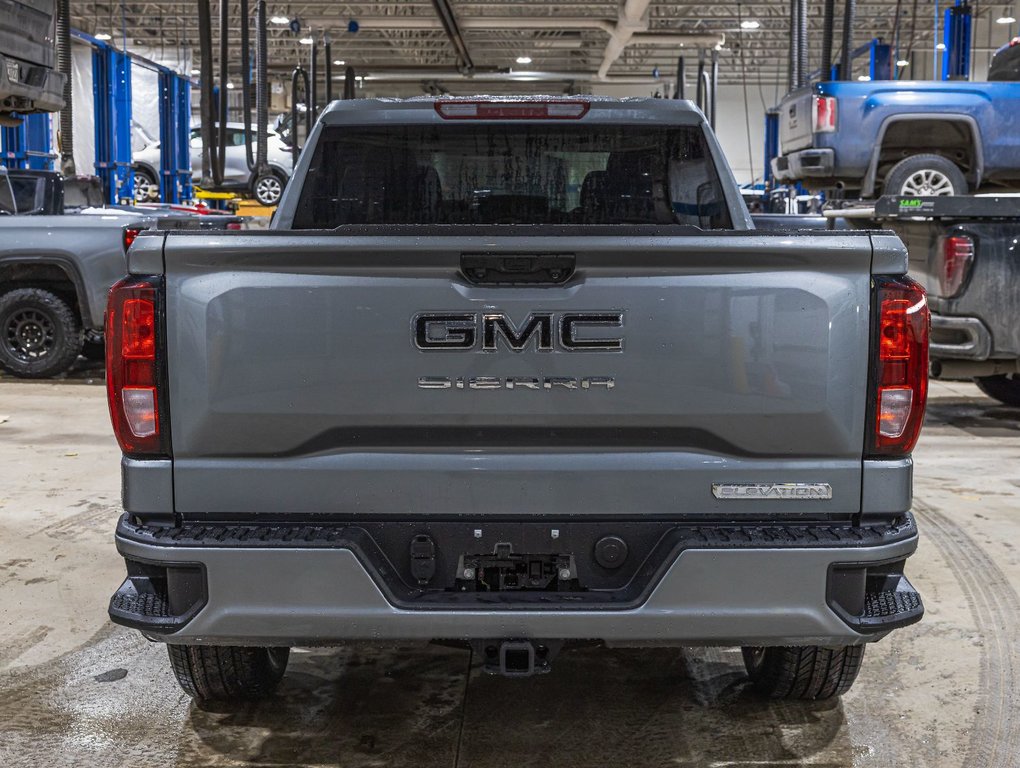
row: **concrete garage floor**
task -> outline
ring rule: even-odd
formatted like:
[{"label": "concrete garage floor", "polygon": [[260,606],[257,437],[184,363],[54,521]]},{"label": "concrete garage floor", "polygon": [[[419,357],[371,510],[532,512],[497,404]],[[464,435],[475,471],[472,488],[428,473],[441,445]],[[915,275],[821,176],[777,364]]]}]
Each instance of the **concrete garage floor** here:
[{"label": "concrete garage floor", "polygon": [[277,698],[233,712],[202,711],[191,704],[172,680],[163,647],[106,622],[106,599],[122,578],[122,564],[111,543],[119,506],[118,452],[108,426],[104,388],[86,372],[73,381],[0,384],[0,766],[294,766],[298,765],[413,766],[879,766],[1000,768],[1020,765],[1020,558],[1020,411],[997,405],[968,384],[933,384],[927,427],[916,455],[915,492],[923,543],[907,571],[925,597],[925,620],[869,648],[858,684],[839,704],[770,704],[747,694],[739,653],[731,650],[581,650],[562,655],[549,676],[518,681],[483,676],[464,651],[430,647],[345,649],[296,653]]}]

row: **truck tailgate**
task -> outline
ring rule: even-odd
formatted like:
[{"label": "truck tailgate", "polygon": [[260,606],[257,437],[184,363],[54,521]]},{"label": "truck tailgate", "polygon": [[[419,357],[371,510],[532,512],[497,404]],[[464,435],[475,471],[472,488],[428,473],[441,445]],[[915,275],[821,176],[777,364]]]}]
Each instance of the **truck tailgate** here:
[{"label": "truck tailgate", "polygon": [[[726,497],[728,484],[806,483],[831,485],[831,499],[772,494],[764,507],[769,515],[840,516],[859,512],[868,366],[871,241],[867,234],[718,233],[695,236],[429,236],[352,237],[320,232],[168,236],[165,246],[166,311],[175,508],[187,519],[328,514],[344,518],[417,515],[738,517],[763,513],[762,504]],[[563,286],[473,285],[460,274],[461,255],[551,253],[574,255],[577,271]],[[561,336],[565,313],[622,315],[620,327],[579,323],[570,333],[580,340],[621,340],[621,349],[564,349]],[[486,352],[481,327],[488,313],[524,336],[525,320],[539,316],[536,333],[513,351],[504,332]],[[466,344],[462,349],[420,349],[414,326],[422,313],[459,318],[433,321],[426,332]],[[540,351],[543,318],[550,318],[551,349]]]},{"label": "truck tailgate", "polygon": [[813,139],[812,111],[814,92],[812,88],[797,90],[784,98],[779,107],[779,129],[780,147],[782,154],[813,146]]}]

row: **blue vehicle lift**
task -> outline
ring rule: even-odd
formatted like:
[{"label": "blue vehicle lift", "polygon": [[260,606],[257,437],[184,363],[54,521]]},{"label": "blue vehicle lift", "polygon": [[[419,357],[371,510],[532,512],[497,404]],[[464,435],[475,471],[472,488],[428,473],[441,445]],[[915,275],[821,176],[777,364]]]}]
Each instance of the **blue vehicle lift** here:
[{"label": "blue vehicle lift", "polygon": [[92,46],[93,81],[95,120],[95,173],[102,179],[109,204],[134,201],[134,190],[131,154],[131,68],[133,64],[157,71],[159,85],[159,128],[161,153],[160,188],[162,201],[179,204],[192,198],[190,158],[190,80],[155,62],[118,50],[108,43],[74,29],[72,36]]},{"label": "blue vehicle lift", "polygon": [[102,179],[107,201],[112,204],[133,202],[134,196],[131,156],[131,61],[129,55],[97,40],[92,54],[95,121],[95,166],[97,175]]},{"label": "blue vehicle lift", "polygon": [[27,115],[19,126],[0,128],[0,158],[5,166],[9,168],[40,170],[53,170],[55,161],[58,156],[52,151],[51,126],[51,115],[44,113]]},{"label": "blue vehicle lift", "polygon": [[763,180],[766,189],[771,189],[773,185],[773,177],[771,163],[779,154],[779,112],[775,108],[765,111],[764,126],[764,156],[765,160]]},{"label": "blue vehicle lift", "polygon": [[190,151],[191,82],[166,68],[159,68],[159,125],[161,156],[160,161],[160,197],[164,202],[179,203],[193,199],[191,176]]},{"label": "blue vehicle lift", "polygon": [[943,41],[945,48],[942,58],[942,80],[969,80],[970,72],[972,29],[972,9],[966,0],[957,0],[956,6],[946,9],[944,17]]}]

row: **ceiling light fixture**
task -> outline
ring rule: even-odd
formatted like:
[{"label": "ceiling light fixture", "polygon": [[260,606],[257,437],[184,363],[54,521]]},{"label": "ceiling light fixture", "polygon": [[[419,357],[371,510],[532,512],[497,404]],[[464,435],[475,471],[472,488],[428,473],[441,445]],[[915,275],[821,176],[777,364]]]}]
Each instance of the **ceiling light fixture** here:
[{"label": "ceiling light fixture", "polygon": [[234,86],[233,82],[229,81],[228,81],[226,85],[226,88],[229,89],[234,89],[235,86]]},{"label": "ceiling light fixture", "polygon": [[98,33],[95,35],[95,39],[101,41],[108,41],[112,39],[111,35],[106,33]]},{"label": "ceiling light fixture", "polygon": [[200,74],[200,70],[196,68],[192,69],[191,70],[191,74],[194,75],[198,75]]},{"label": "ceiling light fixture", "polygon": [[281,25],[287,25],[290,23],[290,19],[284,16],[276,15],[270,18],[270,22],[274,24]]},{"label": "ceiling light fixture", "polygon": [[754,30],[759,29],[761,25],[759,21],[755,20],[743,20],[740,25],[741,29],[748,30]]},{"label": "ceiling light fixture", "polygon": [[867,82],[871,81],[871,77],[868,75],[860,75],[857,79],[862,82]]},{"label": "ceiling light fixture", "polygon": [[516,63],[524,65],[531,64],[533,59],[529,56],[523,55],[516,58]]},{"label": "ceiling light fixture", "polygon": [[304,37],[306,38],[301,38],[299,42],[303,45],[312,45],[313,43],[313,38],[311,37]]},{"label": "ceiling light fixture", "polygon": [[909,62],[905,59],[901,59],[896,62],[896,66],[901,68],[909,66]]},{"label": "ceiling light fixture", "polygon": [[343,66],[345,65],[345,61],[343,60],[334,60],[332,65],[339,66]]},{"label": "ceiling light fixture", "polygon": [[999,24],[1007,25],[1016,23],[1016,19],[1011,13],[1004,11],[1003,15],[997,19],[996,18],[996,23]]},{"label": "ceiling light fixture", "polygon": [[940,42],[936,46],[936,50],[940,51],[944,51],[946,50],[946,46],[945,44]]}]

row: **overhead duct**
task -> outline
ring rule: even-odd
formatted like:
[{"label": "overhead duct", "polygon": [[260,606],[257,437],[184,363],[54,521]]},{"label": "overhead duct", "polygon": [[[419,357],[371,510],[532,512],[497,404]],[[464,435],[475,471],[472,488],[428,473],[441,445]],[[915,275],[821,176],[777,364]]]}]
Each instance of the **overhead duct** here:
[{"label": "overhead duct", "polygon": [[797,28],[798,42],[797,49],[799,78],[797,83],[797,87],[803,87],[808,84],[808,5],[807,0],[797,0],[798,5],[797,20],[798,25]]},{"label": "overhead duct", "polygon": [[245,152],[246,162],[249,172],[256,170],[256,160],[253,153],[253,139],[251,129],[251,112],[250,47],[250,27],[249,0],[240,0],[240,41],[242,68],[242,119],[244,123],[243,131],[245,142]]},{"label": "overhead duct", "polygon": [[227,139],[227,125],[229,117],[228,92],[227,84],[229,79],[228,59],[229,53],[229,5],[228,0],[220,0],[219,13],[219,30],[220,36],[219,59],[219,85],[217,117],[219,122],[218,143],[216,161],[213,165],[213,179],[215,187],[220,187],[224,181]]},{"label": "overhead duct", "polygon": [[332,48],[330,35],[324,35],[324,48],[325,100],[326,105],[332,102],[332,60]]},{"label": "overhead duct", "polygon": [[[587,17],[535,16],[537,17],[482,17],[458,19],[457,24],[460,30],[501,30],[499,29],[561,31],[595,29],[610,34],[615,30],[615,23],[610,20]],[[439,18],[419,16],[383,16],[377,17],[358,18],[359,30],[438,30],[445,28]]]},{"label": "overhead duct", "polygon": [[799,43],[799,38],[798,34],[799,26],[798,16],[799,6],[799,0],[790,0],[790,47],[788,61],[788,89],[792,91],[796,89],[799,85],[800,79],[800,74],[798,70],[800,58],[798,49]]},{"label": "overhead duct", "polygon": [[724,45],[726,39],[723,33],[692,34],[664,32],[649,32],[647,33],[635,33],[630,39],[628,45],[648,45],[712,49]]},{"label": "overhead duct", "polygon": [[309,75],[310,89],[306,98],[306,102],[311,114],[313,123],[317,119],[318,113],[318,61],[319,57],[318,52],[318,40],[315,34],[311,34],[312,42],[310,48],[310,60]]},{"label": "overhead duct", "polygon": [[212,114],[212,81],[213,77],[212,54],[212,38],[210,0],[198,0],[198,14],[200,61],[200,113],[203,118],[200,125],[202,144],[201,166],[202,170],[202,186],[208,186],[212,177],[212,169],[216,164],[216,150],[214,146],[213,124],[210,118]]},{"label": "overhead duct", "polygon": [[257,0],[256,7],[256,129],[257,133],[256,150],[256,166],[259,176],[268,171],[268,152],[267,141],[269,98],[268,71],[268,51],[267,12],[265,0]]},{"label": "overhead duct", "polygon": [[647,31],[649,25],[648,16],[648,8],[651,0],[625,0],[620,9],[618,18],[604,50],[602,62],[598,70],[599,79],[606,77],[611,66],[620,56],[636,32]]},{"label": "overhead duct", "polygon": [[459,68],[469,73],[474,69],[474,64],[466,43],[463,38],[458,21],[448,0],[433,0],[433,6],[443,29],[454,48],[458,61]]},{"label": "overhead duct", "polygon": [[[345,70],[343,100],[353,100],[356,96],[355,89],[356,79],[354,67],[347,66]],[[457,75],[463,75],[458,70]]]},{"label": "overhead duct", "polygon": [[821,81],[828,81],[831,77],[834,36],[835,32],[834,28],[835,0],[825,0],[823,15]]},{"label": "overhead duct", "polygon": [[855,22],[856,10],[856,0],[845,0],[844,17],[842,35],[842,52],[839,76],[841,80],[847,80],[851,78],[852,64],[853,36],[853,26]]},{"label": "overhead duct", "polygon": [[663,79],[650,76],[611,76],[600,79],[596,73],[544,71],[476,71],[469,75],[454,69],[445,70],[433,67],[412,69],[382,68],[364,71],[359,76],[366,82],[384,83],[448,81],[489,83],[512,82],[583,82],[588,83],[601,82],[610,84],[633,85],[662,85]]},{"label": "overhead duct", "polygon": [[[629,45],[646,45],[711,49],[725,44],[725,35],[721,33],[650,32],[647,10],[651,0],[626,0],[616,21],[581,16],[480,17],[457,19],[458,38],[462,30],[518,30],[571,31],[598,30],[609,35],[598,79],[605,80],[609,69]],[[440,18],[396,16],[358,18],[360,30],[433,30],[446,29]],[[534,49],[560,47],[555,38],[533,42]],[[572,42],[570,48],[578,44]]]},{"label": "overhead duct", "polygon": [[73,115],[72,92],[72,59],[70,43],[70,0],[59,0],[57,12],[57,59],[58,71],[64,76],[63,93],[64,104],[60,112],[59,121],[60,132],[59,143],[61,173],[66,176],[75,175],[76,171],[73,155]]}]

